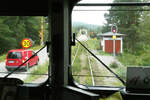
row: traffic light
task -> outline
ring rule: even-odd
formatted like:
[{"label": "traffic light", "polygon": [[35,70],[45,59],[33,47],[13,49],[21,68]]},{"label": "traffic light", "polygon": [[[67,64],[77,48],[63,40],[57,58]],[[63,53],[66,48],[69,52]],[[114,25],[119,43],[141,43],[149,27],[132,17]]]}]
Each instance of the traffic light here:
[{"label": "traffic light", "polygon": [[112,32],[115,33],[116,33],[116,29],[113,29]]},{"label": "traffic light", "polygon": [[112,26],[112,31],[113,33],[117,33],[117,27],[116,26]]}]

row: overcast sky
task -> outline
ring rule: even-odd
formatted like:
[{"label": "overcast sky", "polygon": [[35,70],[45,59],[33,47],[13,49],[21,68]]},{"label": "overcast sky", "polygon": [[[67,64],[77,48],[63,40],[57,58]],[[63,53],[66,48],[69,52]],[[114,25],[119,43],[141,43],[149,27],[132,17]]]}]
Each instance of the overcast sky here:
[{"label": "overcast sky", "polygon": [[[90,24],[103,25],[105,23],[106,23],[104,16],[105,13],[108,13],[108,11],[76,11],[79,10],[107,10],[111,7],[106,6],[108,7],[74,7],[75,12],[74,10],[72,13],[72,21],[75,22],[82,22]],[[114,0],[82,0],[81,3],[110,3]]]}]

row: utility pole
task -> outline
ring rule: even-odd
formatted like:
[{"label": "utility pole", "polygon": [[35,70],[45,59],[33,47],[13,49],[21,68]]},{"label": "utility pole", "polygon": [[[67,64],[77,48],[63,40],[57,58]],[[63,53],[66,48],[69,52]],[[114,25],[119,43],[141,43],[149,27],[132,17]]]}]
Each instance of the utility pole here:
[{"label": "utility pole", "polygon": [[41,36],[40,44],[43,45],[43,34],[44,22],[44,17],[41,17],[41,27],[40,38]]}]

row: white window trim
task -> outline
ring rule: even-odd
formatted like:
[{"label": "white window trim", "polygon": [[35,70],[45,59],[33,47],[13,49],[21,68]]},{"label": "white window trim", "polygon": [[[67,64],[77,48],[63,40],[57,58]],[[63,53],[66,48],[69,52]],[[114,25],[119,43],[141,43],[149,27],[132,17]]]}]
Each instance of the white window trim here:
[{"label": "white window trim", "polygon": [[[103,41],[102,41],[104,45],[103,46],[103,50],[105,53],[105,40],[113,40],[113,38],[108,37],[110,38],[106,37],[108,38],[103,38]],[[123,50],[123,44],[122,37],[120,37],[115,40],[120,40],[121,41],[121,45],[120,52],[121,54]]]}]

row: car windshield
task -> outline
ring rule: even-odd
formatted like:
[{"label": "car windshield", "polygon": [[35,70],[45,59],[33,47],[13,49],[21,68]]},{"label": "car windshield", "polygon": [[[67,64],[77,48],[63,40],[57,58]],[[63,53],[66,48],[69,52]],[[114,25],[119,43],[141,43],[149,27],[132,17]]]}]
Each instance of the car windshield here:
[{"label": "car windshield", "polygon": [[[40,83],[46,81],[48,77],[48,70],[49,60],[46,47],[42,49],[39,53],[34,56],[33,55],[42,48],[47,40],[48,34],[48,20],[47,16],[0,16],[0,77],[5,77],[6,75],[19,67],[19,69],[8,77],[17,78],[18,78],[22,80],[26,83]],[[30,60],[26,62],[26,61],[29,57],[33,56]]]},{"label": "car windshield", "polygon": [[22,55],[21,57],[21,52],[9,52],[8,55],[8,57],[6,58],[11,59],[21,59]]}]

